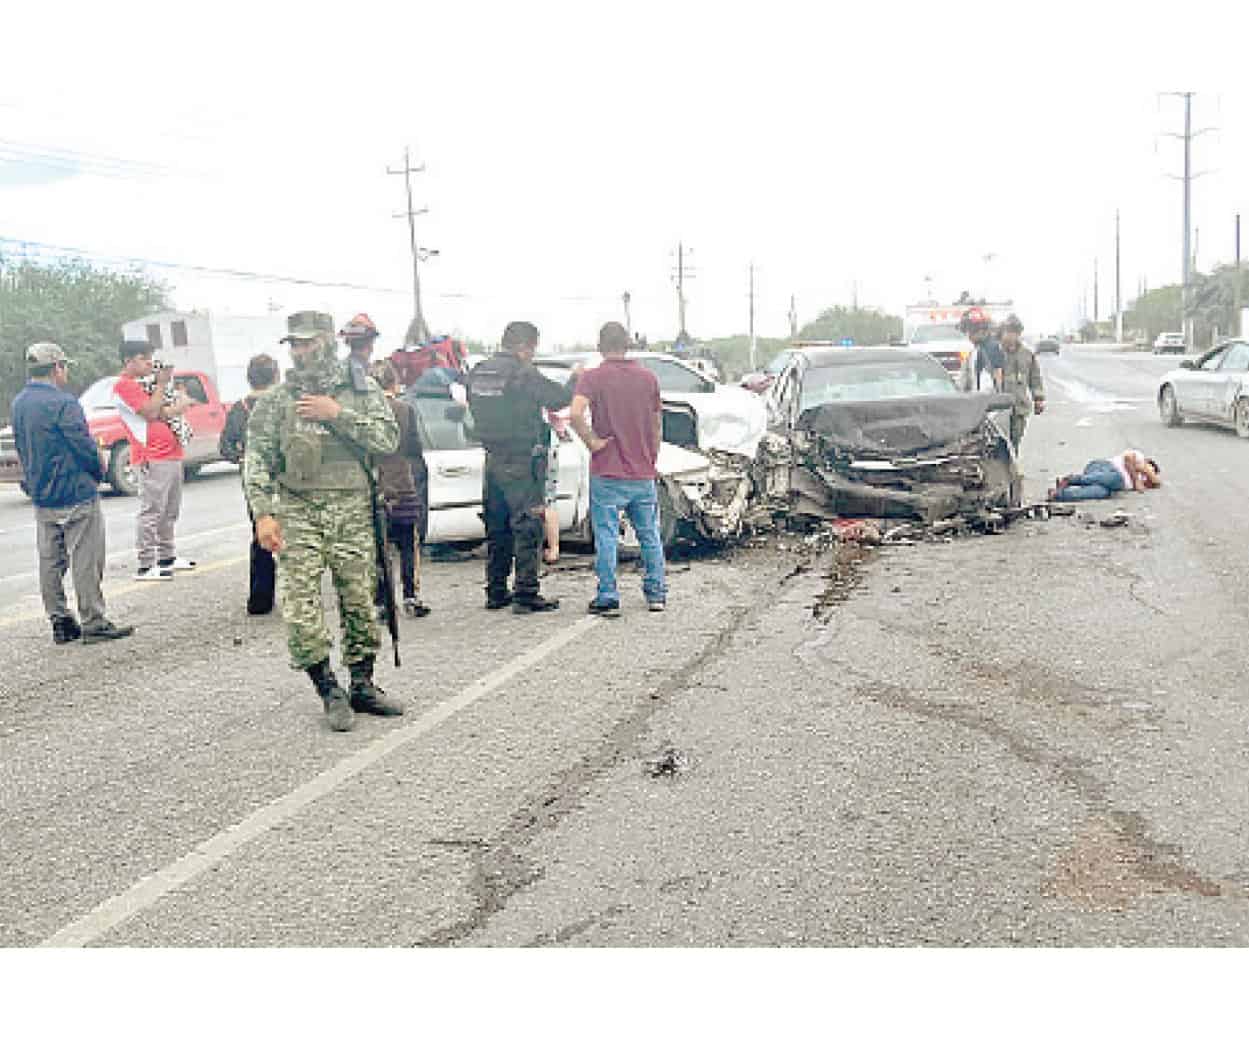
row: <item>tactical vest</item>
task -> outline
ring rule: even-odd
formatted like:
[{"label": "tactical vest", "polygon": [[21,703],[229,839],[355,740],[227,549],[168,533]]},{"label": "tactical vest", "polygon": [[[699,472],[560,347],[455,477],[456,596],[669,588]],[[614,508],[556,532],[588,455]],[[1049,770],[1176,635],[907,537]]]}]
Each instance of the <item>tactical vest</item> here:
[{"label": "tactical vest", "polygon": [[[277,478],[280,484],[297,492],[328,490],[367,490],[368,482],[357,456],[343,440],[319,421],[302,419],[295,412],[296,399],[292,397],[283,403],[283,412],[279,435],[279,444],[284,468]],[[330,395],[344,407],[356,409],[359,396],[348,386],[340,386]]]},{"label": "tactical vest", "polygon": [[1033,357],[1032,351],[1021,344],[1013,353],[1003,349],[1005,360],[1004,370],[1003,391],[1014,396],[1015,403],[1011,411],[1018,415],[1028,415],[1032,410],[1032,401],[1030,393],[1029,379]]},{"label": "tactical vest", "polygon": [[468,397],[476,434],[487,450],[510,455],[526,455],[532,453],[535,444],[543,443],[541,413],[536,402],[519,387],[517,378],[522,372],[522,363],[509,354],[498,354],[474,366],[469,380]]}]

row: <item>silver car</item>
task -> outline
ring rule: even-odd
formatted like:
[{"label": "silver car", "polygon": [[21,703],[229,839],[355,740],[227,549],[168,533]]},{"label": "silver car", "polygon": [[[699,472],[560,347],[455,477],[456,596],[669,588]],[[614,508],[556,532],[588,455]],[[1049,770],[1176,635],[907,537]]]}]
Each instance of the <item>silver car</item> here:
[{"label": "silver car", "polygon": [[1242,340],[1224,341],[1198,358],[1182,361],[1178,368],[1170,370],[1162,377],[1157,396],[1160,417],[1166,425],[1177,426],[1186,420],[1213,422],[1234,428],[1239,436],[1249,439],[1249,342]]}]

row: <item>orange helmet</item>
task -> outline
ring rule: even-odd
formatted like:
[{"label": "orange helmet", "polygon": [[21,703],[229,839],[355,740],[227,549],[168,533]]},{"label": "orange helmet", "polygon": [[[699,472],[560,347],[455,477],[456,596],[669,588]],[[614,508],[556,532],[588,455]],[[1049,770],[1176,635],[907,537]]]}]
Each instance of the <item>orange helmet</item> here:
[{"label": "orange helmet", "polygon": [[960,331],[968,332],[975,328],[986,328],[991,327],[992,323],[990,319],[980,307],[972,306],[964,313],[959,323]]},{"label": "orange helmet", "polygon": [[367,313],[361,312],[354,316],[348,324],[339,332],[339,336],[346,339],[351,338],[376,337],[380,334],[374,323]]}]

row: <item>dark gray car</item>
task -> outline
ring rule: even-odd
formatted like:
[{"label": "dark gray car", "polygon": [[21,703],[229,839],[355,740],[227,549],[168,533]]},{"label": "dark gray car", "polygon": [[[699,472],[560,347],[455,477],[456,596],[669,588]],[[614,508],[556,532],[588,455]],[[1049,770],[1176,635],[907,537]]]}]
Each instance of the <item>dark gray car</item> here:
[{"label": "dark gray car", "polygon": [[943,366],[924,351],[896,348],[814,348],[794,357],[767,392],[771,431],[786,436],[794,452],[791,485],[795,511],[822,518],[857,516],[912,518],[928,522],[1019,505],[1021,484],[1010,443],[991,413],[1010,409],[1013,399],[1005,394],[960,392]]}]

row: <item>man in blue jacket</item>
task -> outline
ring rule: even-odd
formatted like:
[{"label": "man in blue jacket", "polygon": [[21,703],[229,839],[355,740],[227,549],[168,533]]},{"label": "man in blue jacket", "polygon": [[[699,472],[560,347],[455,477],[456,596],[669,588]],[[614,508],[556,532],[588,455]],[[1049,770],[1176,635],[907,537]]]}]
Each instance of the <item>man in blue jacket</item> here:
[{"label": "man in blue jacket", "polygon": [[[105,527],[96,487],[105,475],[100,453],[88,430],[84,413],[77,399],[66,391],[69,359],[57,344],[42,342],[31,345],[25,354],[29,381],[13,402],[13,426],[17,450],[24,470],[23,489],[30,495],[36,508],[40,582],[43,602],[52,624],[54,643],[63,644],[81,638],[84,644],[129,637],[134,626],[117,626],[107,619],[101,585],[105,559]],[[68,608],[64,588],[64,574],[70,569],[82,625]]]}]

